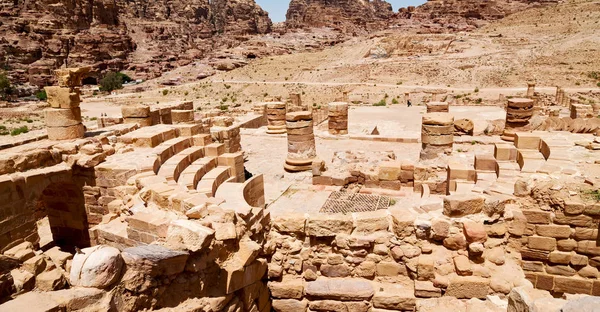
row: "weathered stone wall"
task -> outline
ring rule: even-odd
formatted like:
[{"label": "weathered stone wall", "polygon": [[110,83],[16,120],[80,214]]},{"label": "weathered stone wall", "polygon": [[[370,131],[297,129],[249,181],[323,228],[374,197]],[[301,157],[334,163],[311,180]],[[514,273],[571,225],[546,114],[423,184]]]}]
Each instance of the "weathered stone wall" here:
[{"label": "weathered stone wall", "polygon": [[[444,205],[444,214],[435,217],[420,215],[411,208],[398,205],[374,212],[354,213],[350,215],[313,213],[304,215],[290,214],[273,216],[272,226],[265,249],[269,258],[268,278],[275,311],[337,310],[367,311],[371,308],[412,311],[415,307],[418,298],[432,298],[446,296],[461,298],[484,298],[489,294],[508,294],[512,288],[523,284],[525,280],[517,259],[507,251],[507,225],[503,219],[484,225],[479,213],[486,209],[482,198],[450,197]],[[463,205],[478,209],[468,210]]]},{"label": "weathered stone wall", "polygon": [[550,183],[539,183],[533,187],[531,194],[533,201],[525,202],[513,211],[514,218],[509,230],[511,236],[515,237],[515,242],[520,248],[523,269],[527,278],[531,281],[536,288],[552,291],[558,293],[575,293],[600,295],[600,275],[598,269],[600,265],[600,245],[598,233],[600,218],[600,204],[590,198],[582,198],[578,196],[564,196],[560,190],[552,190]]}]

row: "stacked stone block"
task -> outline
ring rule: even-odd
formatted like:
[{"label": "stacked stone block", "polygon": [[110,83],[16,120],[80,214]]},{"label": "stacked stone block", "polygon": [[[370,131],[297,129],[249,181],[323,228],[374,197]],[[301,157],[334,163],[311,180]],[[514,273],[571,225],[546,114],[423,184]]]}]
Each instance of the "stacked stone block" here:
[{"label": "stacked stone block", "polygon": [[446,102],[435,102],[431,101],[433,102],[429,102],[426,104],[427,108],[427,113],[436,113],[440,112],[447,113],[449,112],[449,104]]},{"label": "stacked stone block", "polygon": [[423,116],[422,121],[422,149],[420,157],[423,160],[436,158],[441,154],[450,154],[452,153],[454,134],[454,117],[448,113],[428,113]]},{"label": "stacked stone block", "polygon": [[329,129],[329,133],[333,135],[339,135],[348,134],[348,103],[344,102],[334,102],[328,104]]},{"label": "stacked stone block", "polygon": [[286,116],[286,121],[288,144],[288,153],[284,167],[288,171],[292,172],[307,171],[312,170],[312,163],[316,156],[316,147],[313,129],[313,124],[312,113],[307,111],[298,112],[288,113]]},{"label": "stacked stone block", "polygon": [[514,133],[520,131],[524,130],[532,116],[534,111],[534,101],[530,99],[520,98],[513,98],[508,100],[506,122],[504,133],[502,139],[509,141],[514,141]]},{"label": "stacked stone block", "polygon": [[521,245],[522,265],[526,278],[530,280],[536,288],[561,293],[574,293],[600,296],[600,248],[597,243],[598,239],[598,222],[600,218],[600,203],[589,203],[576,199],[566,199],[563,207],[555,212],[547,211],[532,207],[525,209],[512,208],[515,216],[509,228],[511,236],[521,237]]},{"label": "stacked stone block", "polygon": [[133,105],[131,106],[123,106],[121,109],[123,120],[125,124],[137,124],[141,127],[148,127],[160,123],[156,120],[160,121],[160,115],[155,113],[154,116],[151,114],[151,110],[149,106],[143,105]]},{"label": "stacked stone block", "polygon": [[228,127],[212,127],[210,130],[213,141],[218,142],[224,144],[226,153],[235,153],[241,151],[241,145],[240,126],[230,126]]},{"label": "stacked stone block", "polygon": [[590,118],[594,116],[593,106],[586,104],[571,104],[570,109],[570,116],[572,119],[583,118]]},{"label": "stacked stone block", "polygon": [[85,133],[85,128],[82,122],[80,106],[80,89],[83,77],[89,72],[90,68],[69,68],[56,70],[55,73],[58,79],[59,86],[53,86],[45,88],[50,106],[51,108],[44,110],[48,136],[49,140],[68,140],[72,139],[83,138]]},{"label": "stacked stone block", "polygon": [[266,104],[266,112],[268,121],[267,132],[269,134],[281,134],[286,133],[286,114],[287,110],[286,108],[286,104],[282,102],[270,102]]},{"label": "stacked stone block", "polygon": [[194,123],[195,118],[194,117],[194,111],[192,110],[171,110],[171,119],[173,124],[185,124]]}]

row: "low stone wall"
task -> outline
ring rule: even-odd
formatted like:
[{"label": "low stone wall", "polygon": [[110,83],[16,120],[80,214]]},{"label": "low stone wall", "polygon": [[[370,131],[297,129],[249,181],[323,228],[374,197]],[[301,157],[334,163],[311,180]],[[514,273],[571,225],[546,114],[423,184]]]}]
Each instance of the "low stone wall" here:
[{"label": "low stone wall", "polygon": [[[535,204],[523,204],[519,207],[512,207],[514,219],[510,228],[511,235],[518,238],[515,242],[520,248],[523,269],[526,276],[536,288],[551,291],[557,293],[576,293],[600,296],[600,247],[598,232],[600,220],[600,204],[590,198],[582,198],[578,196],[570,196],[562,197],[560,190],[552,190],[553,184],[546,182],[533,187],[531,194],[534,199]],[[560,198],[566,198],[555,201]]]},{"label": "low stone wall", "polygon": [[420,215],[413,209],[396,205],[384,210],[347,214],[323,214],[319,213],[272,215],[272,226],[265,249],[269,260],[268,278],[275,311],[373,311],[380,309],[399,311],[414,311],[418,299],[448,296],[463,298],[483,298],[491,294],[508,294],[512,288],[526,283],[518,262],[518,258],[508,252],[508,240],[507,225],[502,219],[484,226],[480,213],[486,210],[483,198],[469,195],[448,197],[444,204],[443,215],[432,216]]}]

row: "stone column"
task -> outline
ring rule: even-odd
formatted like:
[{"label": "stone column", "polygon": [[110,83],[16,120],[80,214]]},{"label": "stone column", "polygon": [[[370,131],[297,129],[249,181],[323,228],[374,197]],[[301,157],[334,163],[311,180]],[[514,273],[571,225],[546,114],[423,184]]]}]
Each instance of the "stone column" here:
[{"label": "stone column", "polygon": [[421,160],[433,159],[437,157],[441,154],[452,154],[454,131],[454,117],[448,113],[426,113],[422,119],[422,134],[421,138],[422,142],[422,150],[420,156]]},{"label": "stone column", "polygon": [[328,104],[328,115],[329,121],[328,123],[329,133],[333,135],[341,135],[348,134],[348,103],[344,102],[333,102]]},{"label": "stone column", "polygon": [[426,104],[427,108],[427,113],[444,112],[446,113],[449,112],[449,104],[446,102],[441,102],[431,101],[433,102],[429,102]]},{"label": "stone column", "polygon": [[286,133],[286,104],[282,102],[269,102],[266,106],[266,110],[268,122],[268,126],[267,133],[270,134],[281,134]]},{"label": "stone column", "polygon": [[316,148],[314,136],[312,114],[307,111],[288,113],[286,116],[286,121],[288,144],[288,153],[284,167],[286,171],[291,172],[309,171],[312,170],[312,163],[316,157]]},{"label": "stone column", "polygon": [[536,83],[534,82],[531,82],[527,83],[528,87],[526,97],[531,98],[533,97],[535,93],[535,89]]},{"label": "stone column", "polygon": [[519,131],[523,129],[523,127],[527,126],[529,121],[533,114],[534,110],[534,102],[532,99],[520,98],[512,98],[508,99],[506,121],[504,133],[501,139],[508,141],[514,141],[514,133]]},{"label": "stone column", "polygon": [[91,71],[88,66],[83,68],[72,68],[60,69],[55,71],[59,86],[46,87],[45,89],[50,107],[44,111],[48,135],[49,140],[70,140],[84,137],[85,133],[85,129],[82,123],[80,104],[80,89],[83,78]]}]

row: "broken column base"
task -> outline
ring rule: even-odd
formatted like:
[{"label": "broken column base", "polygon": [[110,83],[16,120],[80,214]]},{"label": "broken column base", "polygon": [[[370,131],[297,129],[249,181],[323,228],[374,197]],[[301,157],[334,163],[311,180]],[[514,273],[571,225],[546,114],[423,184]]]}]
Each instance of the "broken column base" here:
[{"label": "broken column base", "polygon": [[74,139],[83,138],[85,134],[85,129],[84,125],[80,123],[76,125],[64,127],[47,127],[48,139],[51,140],[69,140]]},{"label": "broken column base", "polygon": [[284,169],[288,172],[297,172],[308,171],[312,171],[312,164],[314,160],[315,159],[294,159],[286,158],[286,161],[284,165]]},{"label": "broken column base", "polygon": [[268,134],[284,134],[288,131],[287,130],[285,125],[281,126],[268,126],[268,128],[266,132]]}]

